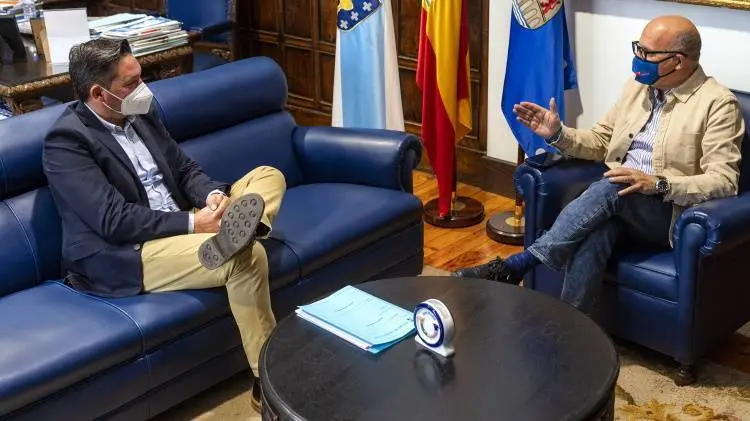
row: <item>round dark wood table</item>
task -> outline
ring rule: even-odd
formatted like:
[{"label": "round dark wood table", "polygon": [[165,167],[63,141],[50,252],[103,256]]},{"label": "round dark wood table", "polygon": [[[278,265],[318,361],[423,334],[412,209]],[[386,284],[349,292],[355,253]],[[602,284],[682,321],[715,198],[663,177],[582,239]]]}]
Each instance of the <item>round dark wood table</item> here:
[{"label": "round dark wood table", "polygon": [[454,338],[455,356],[445,359],[423,349],[411,336],[379,354],[371,354],[294,315],[281,320],[263,348],[260,365],[264,420],[365,420],[380,421],[403,420],[510,420],[515,421],[612,420],[614,415],[614,390],[619,371],[619,360],[612,342],[600,327],[582,313],[567,304],[537,292],[492,281],[443,277],[417,277],[380,280],[360,284],[356,287],[411,311],[419,302],[432,298],[442,300],[452,313],[456,331]]}]

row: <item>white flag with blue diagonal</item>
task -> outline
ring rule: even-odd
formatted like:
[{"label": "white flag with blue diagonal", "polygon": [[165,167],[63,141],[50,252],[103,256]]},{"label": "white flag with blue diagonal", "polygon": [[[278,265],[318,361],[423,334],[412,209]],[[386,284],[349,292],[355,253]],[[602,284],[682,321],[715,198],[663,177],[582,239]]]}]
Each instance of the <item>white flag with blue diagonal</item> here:
[{"label": "white flag with blue diagonal", "polygon": [[404,131],[404,123],[394,29],[390,0],[340,0],[338,5],[337,20],[337,35],[332,125],[340,127],[388,129]]}]

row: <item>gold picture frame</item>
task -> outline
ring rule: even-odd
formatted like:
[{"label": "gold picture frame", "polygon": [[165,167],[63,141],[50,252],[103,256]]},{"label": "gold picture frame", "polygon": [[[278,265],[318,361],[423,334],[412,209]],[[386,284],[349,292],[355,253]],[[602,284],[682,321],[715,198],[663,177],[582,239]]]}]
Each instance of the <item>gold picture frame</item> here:
[{"label": "gold picture frame", "polygon": [[715,7],[719,7],[735,9],[742,10],[750,10],[750,0],[662,0],[665,1],[669,1],[673,2],[691,4]]}]

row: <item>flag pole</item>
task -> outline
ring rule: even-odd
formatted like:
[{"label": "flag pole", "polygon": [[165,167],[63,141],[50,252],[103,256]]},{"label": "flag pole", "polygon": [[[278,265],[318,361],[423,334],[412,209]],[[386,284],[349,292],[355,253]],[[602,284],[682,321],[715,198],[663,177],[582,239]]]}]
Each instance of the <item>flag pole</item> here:
[{"label": "flag pole", "polygon": [[433,199],[425,204],[423,213],[425,222],[438,227],[445,228],[459,228],[471,226],[481,223],[484,219],[485,214],[483,204],[476,199],[465,196],[460,196],[457,191],[457,160],[454,148],[454,156],[453,163],[454,167],[453,176],[453,185],[449,215],[441,216],[438,209],[438,199]]},{"label": "flag pole", "polygon": [[[519,193],[516,191],[514,210],[501,212],[492,216],[488,221],[486,225],[486,232],[489,238],[501,243],[515,245],[523,245],[524,237],[525,220],[523,214],[523,200]],[[524,151],[519,144],[517,158],[517,165],[519,166],[525,161],[525,155]]]}]

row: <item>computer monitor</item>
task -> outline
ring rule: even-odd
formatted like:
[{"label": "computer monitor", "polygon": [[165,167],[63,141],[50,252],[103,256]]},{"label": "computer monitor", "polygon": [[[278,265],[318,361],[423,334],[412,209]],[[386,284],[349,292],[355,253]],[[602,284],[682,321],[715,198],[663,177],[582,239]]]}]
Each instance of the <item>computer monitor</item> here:
[{"label": "computer monitor", "polygon": [[11,15],[0,15],[0,50],[2,54],[0,58],[4,64],[11,64],[15,62],[21,62],[27,60],[26,51],[16,20],[15,16]]}]

